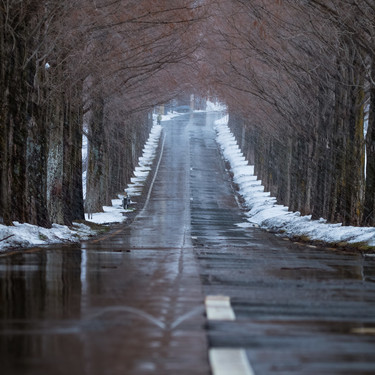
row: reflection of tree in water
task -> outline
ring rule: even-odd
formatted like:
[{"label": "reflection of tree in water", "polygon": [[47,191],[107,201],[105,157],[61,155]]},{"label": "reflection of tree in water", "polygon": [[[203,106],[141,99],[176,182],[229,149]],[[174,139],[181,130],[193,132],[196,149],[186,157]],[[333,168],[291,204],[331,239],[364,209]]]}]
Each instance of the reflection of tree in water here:
[{"label": "reflection of tree in water", "polygon": [[0,318],[3,323],[3,327],[0,336],[0,348],[2,368],[7,374],[6,369],[16,367],[19,358],[26,358],[33,357],[40,358],[53,357],[56,346],[60,338],[52,333],[64,328],[64,321],[80,317],[80,275],[81,253],[76,249],[70,250],[65,248],[61,250],[44,251],[40,250],[7,257],[2,263],[2,267],[6,268],[7,272],[1,272],[0,297]]}]

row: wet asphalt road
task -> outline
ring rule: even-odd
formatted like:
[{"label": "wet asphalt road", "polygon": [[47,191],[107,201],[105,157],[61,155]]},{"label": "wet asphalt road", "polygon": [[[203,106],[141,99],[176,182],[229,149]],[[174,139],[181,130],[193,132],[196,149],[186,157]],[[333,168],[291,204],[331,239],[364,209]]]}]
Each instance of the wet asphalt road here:
[{"label": "wet asphalt road", "polygon": [[[14,374],[210,374],[207,356],[208,347],[244,348],[256,375],[275,374],[375,374],[375,258],[296,245],[254,228],[243,229],[234,225],[245,221],[217,147],[212,123],[220,115],[196,113],[192,116],[185,115],[163,123],[165,129],[161,142],[161,158],[156,161],[157,172],[144,208],[130,226],[124,226],[101,238],[78,245],[31,251],[0,258],[0,374]],[[203,305],[204,295],[218,295],[230,296],[237,320],[229,322],[206,322]]]}]

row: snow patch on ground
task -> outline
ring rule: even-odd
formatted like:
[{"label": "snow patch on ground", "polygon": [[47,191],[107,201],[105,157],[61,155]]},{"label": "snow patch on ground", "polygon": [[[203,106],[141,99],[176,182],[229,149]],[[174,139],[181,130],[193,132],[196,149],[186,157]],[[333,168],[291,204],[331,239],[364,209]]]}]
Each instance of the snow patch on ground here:
[{"label": "snow patch on ground", "polygon": [[[82,137],[82,161],[84,166],[85,164],[85,168],[87,168],[88,147],[88,140],[85,134]],[[87,170],[84,170],[82,174],[82,181],[83,195],[83,199],[87,198],[86,197],[86,192],[87,174]]]},{"label": "snow patch on ground", "polygon": [[[156,124],[157,116],[154,116],[154,124],[152,128],[147,141],[144,146],[142,155],[138,160],[138,164],[133,173],[134,177],[131,178],[131,181],[124,190],[129,198],[139,196],[142,194],[143,187],[148,177],[154,159],[156,155],[156,151],[159,143],[160,136],[162,132],[162,126]],[[85,214],[85,220],[99,224],[121,223],[126,220],[125,214],[132,211],[131,207],[132,201],[130,201],[129,211],[122,208],[122,203],[123,195],[119,194],[118,198],[112,200],[112,206],[104,206],[102,210],[105,212],[93,213],[89,218],[89,214]]]},{"label": "snow patch on ground", "polygon": [[[73,242],[79,242],[95,235],[97,233],[86,225],[74,222],[72,227],[55,224],[49,229],[29,224],[21,224],[17,222],[13,222],[13,226],[0,225],[0,251],[11,248],[25,248],[56,243]],[[144,147],[142,156],[140,157],[131,182],[125,190],[130,197],[140,195],[144,184],[151,169],[162,130],[162,126],[154,124],[152,128],[148,139]],[[124,213],[133,211],[123,209],[122,204],[122,195],[117,198],[112,200],[112,206],[107,206],[103,207],[104,212],[98,213],[93,213],[91,220],[86,213],[85,215],[86,220],[99,224],[108,224],[121,222],[127,219]]]},{"label": "snow patch on ground", "polygon": [[[161,121],[167,121],[179,116],[186,114],[186,113],[175,112],[174,111],[170,112],[166,113],[168,114],[162,115]],[[157,120],[157,116],[155,113],[153,116],[154,124],[155,124]]]},{"label": "snow patch on ground", "polygon": [[219,111],[217,112],[224,111],[224,113],[227,109],[226,105],[225,105],[222,103],[216,101],[214,102],[209,101],[211,100],[207,100],[206,103],[206,111],[209,112],[214,112]]},{"label": "snow patch on ground", "polygon": [[122,204],[122,199],[112,199],[112,206],[103,206],[103,212],[94,213],[89,216],[86,212],[85,216],[85,220],[88,221],[93,222],[97,224],[107,224],[120,223],[127,219],[124,213],[132,211],[123,209]]},{"label": "snow patch on ground", "polygon": [[[215,122],[217,134],[217,140],[221,147],[224,158],[229,162],[234,176],[234,181],[239,187],[239,193],[243,196],[245,203],[249,210],[246,215],[248,216],[248,222],[252,225],[280,233],[290,238],[303,236],[312,240],[323,241],[329,243],[338,243],[342,242],[351,243],[366,243],[370,246],[375,246],[375,228],[371,227],[360,227],[344,226],[341,224],[328,224],[325,219],[316,220],[312,220],[310,216],[303,216],[298,212],[290,212],[286,206],[281,205],[276,203],[276,198],[270,196],[270,192],[264,192],[264,187],[254,174],[254,166],[248,164],[227,124],[229,116],[225,116]],[[247,223],[236,225],[245,227]]]},{"label": "snow patch on ground", "polygon": [[82,240],[86,240],[90,237],[96,234],[91,228],[83,224],[73,223],[73,227],[64,226],[64,225],[53,224],[51,228],[44,228],[29,224],[21,224],[18,222],[13,222],[13,226],[8,226],[0,225],[0,251],[9,248],[31,247],[56,243],[73,242],[78,242]]}]

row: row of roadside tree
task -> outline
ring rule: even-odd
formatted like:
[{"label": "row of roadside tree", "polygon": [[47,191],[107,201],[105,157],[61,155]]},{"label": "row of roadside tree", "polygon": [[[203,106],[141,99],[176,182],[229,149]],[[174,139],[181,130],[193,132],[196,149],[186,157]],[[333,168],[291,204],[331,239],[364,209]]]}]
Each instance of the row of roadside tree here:
[{"label": "row of roadside tree", "polygon": [[204,8],[189,0],[166,1],[136,0],[3,0],[0,5],[0,221],[8,225],[14,221],[25,222],[47,227],[53,222],[70,225],[73,220],[84,219],[84,205],[82,191],[82,134],[86,135],[89,140],[86,209],[91,212],[99,212],[115,192],[122,191],[128,182],[151,126],[151,111],[154,106],[169,100],[186,87],[177,83],[177,73],[182,77],[189,74],[189,69],[179,70],[180,61],[188,62],[196,48],[195,40],[196,26],[203,17]]},{"label": "row of roadside tree", "polygon": [[47,226],[54,222],[64,224],[83,218],[84,207],[82,193],[82,133],[89,141],[86,209],[91,212],[99,211],[117,191],[121,191],[128,181],[151,125],[150,111],[155,106],[166,102],[184,92],[215,95],[227,104],[230,117],[229,124],[266,188],[290,209],[332,221],[355,225],[375,225],[375,29],[373,0],[272,0],[94,0],[3,0],[0,6],[0,221],[7,224],[17,221]]},{"label": "row of roadside tree", "polygon": [[294,210],[318,218],[323,217],[333,222],[355,225],[375,225],[375,5],[374,1],[336,0],[323,0],[302,1],[288,0],[266,1],[223,0],[217,3],[210,27],[211,31],[206,50],[208,56],[207,61],[221,62],[212,78],[216,88],[226,100],[230,115],[229,123],[248,158],[255,166],[257,174],[265,186],[283,204]]}]

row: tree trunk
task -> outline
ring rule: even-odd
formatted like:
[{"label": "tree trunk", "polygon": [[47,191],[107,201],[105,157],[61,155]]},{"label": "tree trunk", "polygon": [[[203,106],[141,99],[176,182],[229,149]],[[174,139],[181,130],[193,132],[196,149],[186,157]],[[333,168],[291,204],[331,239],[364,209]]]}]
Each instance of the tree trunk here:
[{"label": "tree trunk", "polygon": [[[366,150],[367,154],[366,177],[365,194],[364,209],[362,221],[362,225],[375,226],[375,88],[374,84],[371,84],[370,93],[369,115],[368,122],[368,127],[366,137]],[[372,64],[372,78],[375,82],[375,60],[373,57]]]},{"label": "tree trunk", "polygon": [[62,195],[65,203],[64,208],[64,217],[65,223],[71,225],[74,220],[79,220],[84,219],[82,183],[82,134],[83,118],[81,108],[81,99],[82,90],[73,87],[69,96],[70,100],[66,99],[65,111],[63,129],[63,188]]},{"label": "tree trunk", "polygon": [[71,225],[74,220],[84,219],[83,206],[82,181],[82,127],[83,121],[81,112],[80,99],[81,91],[78,87],[74,92],[68,94],[60,93],[52,100],[51,107],[51,124],[49,142],[48,169],[48,209],[52,221],[59,224],[67,225]]},{"label": "tree trunk", "polygon": [[48,185],[47,195],[48,209],[50,216],[52,222],[64,225],[65,224],[64,211],[63,180],[63,148],[64,150],[63,142],[64,126],[63,128],[64,118],[64,97],[53,97],[50,104],[50,118],[49,145],[47,181]]},{"label": "tree trunk", "polygon": [[[26,175],[26,167],[27,121],[26,117],[27,109],[27,97],[29,89],[26,84],[26,73],[21,67],[27,53],[21,39],[16,39],[13,47],[13,41],[9,40],[10,36],[4,35],[1,37],[4,50],[0,51],[3,58],[0,63],[2,67],[1,94],[1,145],[1,214],[2,220],[6,225],[11,225],[13,221],[25,222],[27,218]],[[1,32],[3,35],[4,31],[2,28]]]},{"label": "tree trunk", "polygon": [[36,225],[46,227],[51,227],[47,206],[47,170],[48,148],[47,123],[43,110],[33,101],[31,101],[29,111],[27,150],[27,205],[28,209],[27,222]]},{"label": "tree trunk", "polygon": [[87,191],[85,205],[85,211],[89,213],[103,211],[103,206],[106,202],[106,198],[102,196],[106,191],[106,172],[107,148],[105,136],[104,121],[104,102],[102,98],[96,98],[92,104],[88,125],[89,139],[87,177]]},{"label": "tree trunk", "polygon": [[[41,87],[43,79],[43,74],[33,54],[34,50],[32,45],[25,43],[31,23],[29,19],[24,18],[17,26],[12,39],[8,32],[4,34],[4,19],[1,18],[1,77],[0,122],[1,130],[0,149],[1,181],[0,216],[3,222],[9,225],[14,221],[24,222],[49,227],[50,222],[46,206],[46,164],[48,148],[47,143],[47,126],[45,112],[43,105],[44,93]],[[8,30],[12,27],[8,24]]]}]

